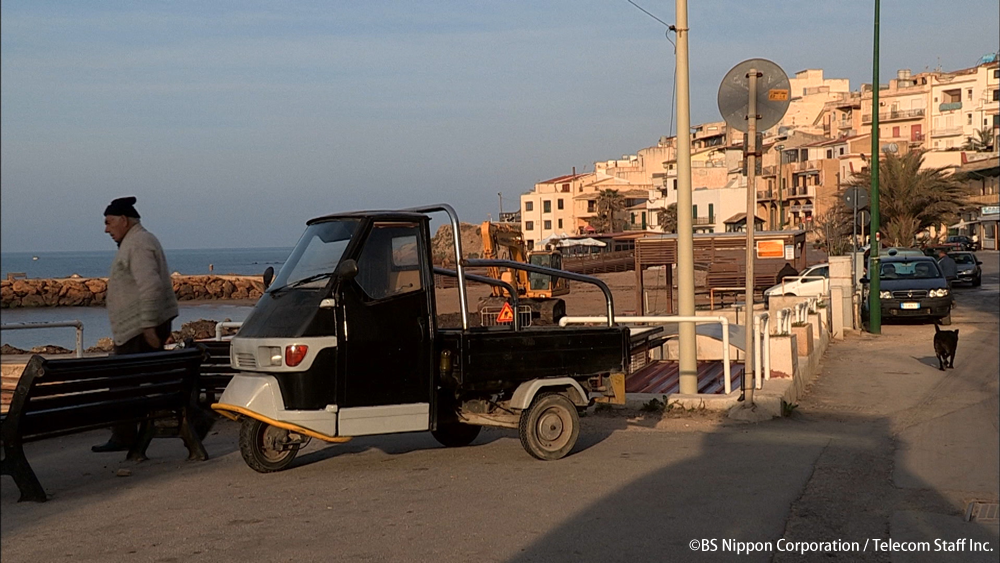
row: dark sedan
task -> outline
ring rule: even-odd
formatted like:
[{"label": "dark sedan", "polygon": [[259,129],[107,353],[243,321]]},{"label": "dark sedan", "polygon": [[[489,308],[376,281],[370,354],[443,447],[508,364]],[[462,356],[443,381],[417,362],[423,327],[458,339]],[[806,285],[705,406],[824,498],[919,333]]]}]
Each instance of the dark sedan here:
[{"label": "dark sedan", "polygon": [[953,252],[949,254],[956,263],[957,273],[957,277],[952,283],[967,283],[975,287],[981,286],[982,271],[981,266],[982,262],[971,252]]},{"label": "dark sedan", "polygon": [[[951,323],[950,313],[953,303],[953,299],[948,282],[942,274],[935,260],[929,257],[898,256],[882,258],[880,268],[880,298],[882,318],[928,318],[946,325]],[[863,301],[863,313],[867,316],[868,312],[867,285],[865,289],[866,297]],[[861,281],[867,284],[867,277]]]}]

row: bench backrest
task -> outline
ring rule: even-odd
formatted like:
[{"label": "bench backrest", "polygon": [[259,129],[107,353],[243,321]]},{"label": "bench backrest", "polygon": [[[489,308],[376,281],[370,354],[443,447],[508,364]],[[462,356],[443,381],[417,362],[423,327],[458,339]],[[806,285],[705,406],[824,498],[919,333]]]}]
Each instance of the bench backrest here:
[{"label": "bench backrest", "polygon": [[104,427],[120,422],[134,421],[151,418],[157,410],[175,410],[191,403],[198,381],[199,367],[204,355],[203,349],[195,348],[144,354],[70,359],[46,359],[36,355],[30,359],[17,386],[2,430],[4,440],[26,441]]},{"label": "bench backrest", "polygon": [[206,353],[201,366],[200,386],[202,391],[210,392],[218,396],[223,392],[235,373],[239,371],[231,366],[230,352],[231,342],[223,339],[223,341],[199,341],[193,342],[193,346],[198,346],[204,349]]}]

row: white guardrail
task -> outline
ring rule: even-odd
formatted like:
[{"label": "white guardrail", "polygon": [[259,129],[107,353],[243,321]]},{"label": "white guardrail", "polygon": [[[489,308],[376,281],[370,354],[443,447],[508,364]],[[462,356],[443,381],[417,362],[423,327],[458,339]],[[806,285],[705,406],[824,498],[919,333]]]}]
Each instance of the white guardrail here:
[{"label": "white guardrail", "polygon": [[762,312],[754,315],[753,325],[754,335],[753,341],[754,353],[754,371],[755,389],[762,389],[762,378],[769,380],[771,375],[770,340],[770,316],[768,312]]},{"label": "white guardrail", "polygon": [[34,322],[4,324],[0,325],[0,330],[16,330],[35,329],[69,327],[74,327],[76,330],[76,343],[75,347],[76,357],[83,357],[83,323],[77,319],[72,321]]},{"label": "white guardrail", "polygon": [[221,341],[223,337],[223,333],[224,329],[229,328],[234,328],[238,329],[242,326],[243,322],[232,322],[227,321],[223,322],[218,322],[215,327],[215,341]]},{"label": "white guardrail", "polygon": [[[623,324],[674,324],[682,322],[692,322],[698,324],[720,324],[722,328],[724,383],[724,391],[728,396],[732,391],[729,332],[729,320],[723,316],[696,316],[692,317],[682,316],[621,316],[615,315],[615,322]],[[580,324],[607,323],[607,316],[586,316],[584,317],[562,317],[559,322],[560,326],[566,326],[570,324]]]}]

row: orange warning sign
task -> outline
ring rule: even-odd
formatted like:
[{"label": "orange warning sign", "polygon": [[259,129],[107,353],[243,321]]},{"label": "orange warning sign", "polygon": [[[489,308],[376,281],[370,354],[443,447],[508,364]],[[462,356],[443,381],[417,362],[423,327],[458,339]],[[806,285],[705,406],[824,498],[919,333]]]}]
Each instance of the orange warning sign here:
[{"label": "orange warning sign", "polygon": [[789,98],[789,90],[785,89],[772,89],[768,91],[768,101],[787,101]]},{"label": "orange warning sign", "polygon": [[497,320],[498,323],[510,323],[514,321],[514,313],[510,303],[504,303],[498,315]]}]

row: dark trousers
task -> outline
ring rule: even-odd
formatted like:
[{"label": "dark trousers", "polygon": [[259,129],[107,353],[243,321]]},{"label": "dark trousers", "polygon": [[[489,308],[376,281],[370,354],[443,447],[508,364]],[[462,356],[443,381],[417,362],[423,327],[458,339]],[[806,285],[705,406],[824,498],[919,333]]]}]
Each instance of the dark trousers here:
[{"label": "dark trousers", "polygon": [[[154,328],[160,341],[160,347],[156,348],[149,345],[142,333],[120,345],[115,345],[111,353],[113,355],[125,355],[155,352],[163,350],[163,344],[170,335],[172,321],[168,321]],[[123,423],[112,427],[112,435],[109,442],[131,445],[136,441],[138,435],[136,423]]]}]

